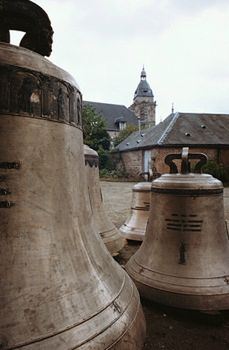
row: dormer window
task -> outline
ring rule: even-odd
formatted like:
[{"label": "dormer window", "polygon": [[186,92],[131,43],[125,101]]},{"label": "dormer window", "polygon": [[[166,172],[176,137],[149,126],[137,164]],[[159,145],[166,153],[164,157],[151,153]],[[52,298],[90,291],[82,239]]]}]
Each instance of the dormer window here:
[{"label": "dormer window", "polygon": [[120,131],[125,129],[126,127],[126,122],[124,121],[119,121],[119,129]]}]

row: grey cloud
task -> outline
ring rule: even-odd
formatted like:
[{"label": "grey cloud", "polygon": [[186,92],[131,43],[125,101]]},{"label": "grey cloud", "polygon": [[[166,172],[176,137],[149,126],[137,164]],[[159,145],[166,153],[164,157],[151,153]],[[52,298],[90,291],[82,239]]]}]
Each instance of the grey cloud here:
[{"label": "grey cloud", "polygon": [[212,7],[217,6],[218,8],[222,6],[228,6],[228,0],[167,0],[169,1],[171,10],[173,7],[176,11],[181,12],[187,14],[193,14],[207,9]]},{"label": "grey cloud", "polygon": [[[214,109],[214,104],[217,99],[223,102],[227,106],[228,79],[227,62],[229,56],[227,19],[229,0],[93,0],[33,0],[42,6],[48,13],[52,21],[55,33],[54,40],[54,48],[51,60],[55,59],[55,63],[69,71],[75,76],[81,87],[86,99],[108,102],[130,104],[133,92],[139,79],[139,72],[143,63],[146,65],[147,77],[155,94],[158,105],[157,114],[164,117],[171,108],[171,101],[175,102],[175,108],[187,110],[200,108],[200,103],[205,100],[209,107],[209,111]],[[221,111],[224,106],[219,104],[217,112]],[[212,47],[218,54],[213,55]],[[124,78],[125,84],[119,84]],[[216,96],[212,99],[213,90]],[[219,65],[225,68],[221,70]]]},{"label": "grey cloud", "polygon": [[[158,1],[154,0],[130,1],[122,1],[86,0],[82,1],[66,0],[64,3],[59,0],[34,0],[46,9],[51,19],[62,16],[66,26],[65,31],[70,31],[76,35],[80,31],[84,32],[84,35],[95,39],[99,41],[103,39],[108,42],[112,41],[117,42],[130,40],[133,38],[142,37],[152,39],[167,30],[185,16],[198,15],[203,11],[216,5],[219,7],[228,4],[228,0],[162,0]],[[66,15],[69,17],[65,23]]]}]

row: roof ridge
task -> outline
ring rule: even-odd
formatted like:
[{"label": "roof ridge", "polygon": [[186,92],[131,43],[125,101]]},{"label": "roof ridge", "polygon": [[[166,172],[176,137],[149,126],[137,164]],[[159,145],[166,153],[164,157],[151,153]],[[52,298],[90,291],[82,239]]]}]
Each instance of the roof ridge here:
[{"label": "roof ridge", "polygon": [[174,116],[171,121],[167,127],[158,141],[157,144],[164,144],[162,143],[166,140],[165,139],[168,135],[175,123],[178,118],[179,114],[179,112],[176,112],[174,115]]},{"label": "roof ridge", "polygon": [[126,107],[124,108],[129,109],[128,107],[127,107],[123,104],[111,103],[107,102],[103,102],[91,101],[83,100],[84,103],[88,103],[99,104],[108,105],[119,106]]}]

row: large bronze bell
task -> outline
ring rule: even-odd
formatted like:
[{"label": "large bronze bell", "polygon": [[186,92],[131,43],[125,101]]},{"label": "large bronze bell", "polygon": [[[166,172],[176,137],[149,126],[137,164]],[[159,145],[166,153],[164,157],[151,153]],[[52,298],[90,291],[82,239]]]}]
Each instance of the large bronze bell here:
[{"label": "large bronze bell", "polygon": [[86,177],[88,192],[93,219],[94,227],[96,231],[100,234],[107,248],[113,256],[117,255],[119,251],[123,248],[126,242],[124,238],[120,234],[118,230],[111,221],[108,216],[104,208],[102,194],[100,186],[99,173],[99,158],[97,152],[90,148],[86,145],[84,145],[85,168],[86,172]]},{"label": "large bronze bell", "polygon": [[129,216],[125,222],[120,228],[121,233],[126,239],[133,240],[142,241],[145,235],[146,228],[149,216],[150,206],[151,182],[141,182],[134,185],[132,191],[132,198],[131,211]]},{"label": "large bronze bell", "polygon": [[[2,350],[18,349],[23,350],[66,350],[141,349],[145,332],[145,323],[137,290],[128,275],[113,259],[104,247],[102,240],[95,234],[87,197],[81,123],[81,94],[73,78],[67,73],[54,65],[40,55],[29,50],[4,43],[0,43],[0,215],[1,224],[0,245],[0,346]],[[22,1],[25,8],[28,1]]]},{"label": "large bronze bell", "polygon": [[[202,154],[188,154],[188,149],[184,148],[181,155],[173,154],[166,157],[165,161],[170,167],[170,174],[165,174],[152,182],[151,199],[154,204],[153,216],[150,212],[149,220],[144,241],[140,248],[131,258],[127,264],[126,269],[135,282],[142,296],[167,305],[189,309],[212,310],[229,309],[229,241],[225,226],[223,198],[223,187],[220,181],[207,174],[200,174],[200,168],[206,161],[207,157]],[[195,173],[190,173],[190,159],[200,159],[195,167]],[[173,160],[182,159],[180,173],[178,173],[177,167]]]}]

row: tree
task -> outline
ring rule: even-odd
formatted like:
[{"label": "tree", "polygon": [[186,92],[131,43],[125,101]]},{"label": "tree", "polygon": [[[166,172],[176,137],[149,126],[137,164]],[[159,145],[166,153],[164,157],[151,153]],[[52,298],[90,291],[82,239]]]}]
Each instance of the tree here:
[{"label": "tree", "polygon": [[83,132],[84,143],[88,145],[88,146],[97,151],[100,149],[107,150],[109,150],[110,146],[110,137],[105,127],[105,122],[102,116],[97,113],[93,107],[89,106],[84,106],[82,110],[82,114]]},{"label": "tree", "polygon": [[138,130],[138,127],[133,125],[128,125],[125,129],[121,130],[118,136],[114,138],[113,142],[115,147],[129,136],[129,135]]}]

